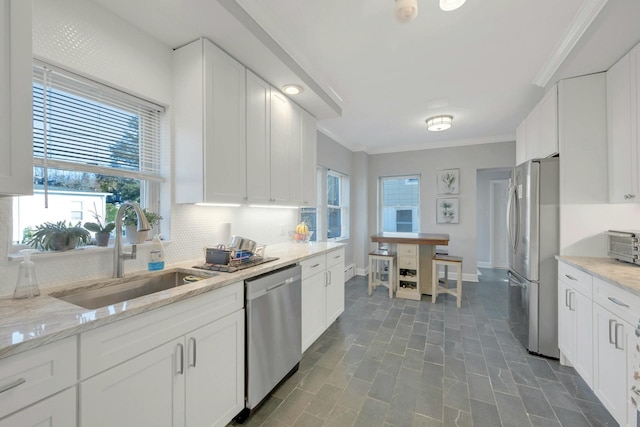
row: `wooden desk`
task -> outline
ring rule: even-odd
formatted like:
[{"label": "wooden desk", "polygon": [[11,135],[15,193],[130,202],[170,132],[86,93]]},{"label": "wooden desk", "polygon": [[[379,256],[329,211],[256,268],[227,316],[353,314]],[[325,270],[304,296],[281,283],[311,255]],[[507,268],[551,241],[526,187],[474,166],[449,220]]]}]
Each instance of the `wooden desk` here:
[{"label": "wooden desk", "polygon": [[[422,294],[430,295],[432,287],[432,259],[435,254],[435,245],[448,245],[449,239],[449,234],[381,232],[370,237],[373,243],[387,243],[396,247],[389,249],[397,252],[397,272],[396,277],[399,281],[396,297],[402,298],[420,300]],[[401,276],[400,271],[411,274]],[[403,283],[408,286],[402,287]],[[411,287],[415,284],[415,288]]]}]

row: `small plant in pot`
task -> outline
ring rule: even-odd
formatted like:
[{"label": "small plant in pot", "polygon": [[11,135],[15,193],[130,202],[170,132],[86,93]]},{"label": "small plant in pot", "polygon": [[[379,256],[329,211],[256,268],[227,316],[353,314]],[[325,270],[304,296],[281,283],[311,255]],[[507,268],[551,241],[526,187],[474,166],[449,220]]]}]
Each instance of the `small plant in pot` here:
[{"label": "small plant in pot", "polygon": [[[142,243],[147,239],[149,232],[145,231],[137,232],[137,217],[135,212],[133,209],[127,208],[124,213],[123,219],[123,223],[125,227],[125,235],[128,242],[132,244],[137,243]],[[150,211],[144,208],[143,211],[147,220],[152,228],[158,225],[163,218],[161,215]]]},{"label": "small plant in pot", "polygon": [[79,221],[74,227],[70,222],[68,226],[65,220],[54,223],[46,222],[37,226],[31,238],[27,244],[37,249],[45,251],[51,250],[56,251],[64,251],[74,249],[78,246],[86,245],[90,239],[90,233],[81,226]]},{"label": "small plant in pot", "polygon": [[99,246],[104,247],[108,245],[110,235],[111,231],[115,228],[115,224],[111,222],[103,224],[99,216],[95,210],[92,213],[96,221],[97,222],[86,222],[83,227],[90,231],[95,233],[96,245]]}]

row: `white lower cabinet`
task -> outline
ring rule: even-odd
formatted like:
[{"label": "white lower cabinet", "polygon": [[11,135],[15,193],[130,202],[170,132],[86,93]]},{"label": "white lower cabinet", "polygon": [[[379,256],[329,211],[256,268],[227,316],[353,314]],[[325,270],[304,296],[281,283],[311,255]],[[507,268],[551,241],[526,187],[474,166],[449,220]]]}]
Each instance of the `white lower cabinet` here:
[{"label": "white lower cabinet", "polygon": [[76,388],[72,387],[56,395],[50,397],[38,403],[0,420],[0,427],[73,427],[77,426],[76,395]]},{"label": "white lower cabinet", "polygon": [[345,286],[344,265],[344,248],[336,250],[305,260],[300,263],[302,267],[301,318],[302,340],[302,352],[306,351],[339,316],[344,310]]},{"label": "white lower cabinet", "polygon": [[595,354],[595,371],[594,392],[602,403],[621,426],[627,425],[628,380],[627,357],[628,336],[632,326],[598,304],[594,304],[595,329],[594,327],[596,349]]}]

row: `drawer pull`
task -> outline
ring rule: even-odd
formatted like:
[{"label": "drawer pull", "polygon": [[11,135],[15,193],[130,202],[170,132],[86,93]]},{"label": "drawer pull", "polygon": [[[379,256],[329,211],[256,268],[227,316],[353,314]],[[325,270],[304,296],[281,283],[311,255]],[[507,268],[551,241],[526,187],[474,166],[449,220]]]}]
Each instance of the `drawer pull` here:
[{"label": "drawer pull", "polygon": [[627,308],[629,308],[629,305],[624,303],[617,299],[613,297],[608,297],[609,300],[614,303],[620,306]]},{"label": "drawer pull", "polygon": [[315,268],[319,266],[320,266],[320,264],[316,264],[310,267],[311,268]]},{"label": "drawer pull", "polygon": [[0,393],[2,393],[17,387],[25,383],[27,379],[21,378],[20,378],[15,381],[4,386],[0,386]]},{"label": "drawer pull", "polygon": [[338,259],[341,258],[341,255],[338,255],[334,256],[334,259]]},{"label": "drawer pull", "polygon": [[575,281],[579,280],[574,277],[568,274],[565,274],[566,277],[571,280]]}]

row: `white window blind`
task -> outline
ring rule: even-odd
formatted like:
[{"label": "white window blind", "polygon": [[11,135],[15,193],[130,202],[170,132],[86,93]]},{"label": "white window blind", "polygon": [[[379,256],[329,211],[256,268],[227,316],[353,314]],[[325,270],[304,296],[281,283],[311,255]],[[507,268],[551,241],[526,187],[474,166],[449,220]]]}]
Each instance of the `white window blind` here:
[{"label": "white window blind", "polygon": [[34,61],[33,108],[33,129],[34,165],[49,168],[78,171],[152,181],[162,181],[160,174],[160,138],[163,107],[154,104],[131,95],[39,61]]}]

